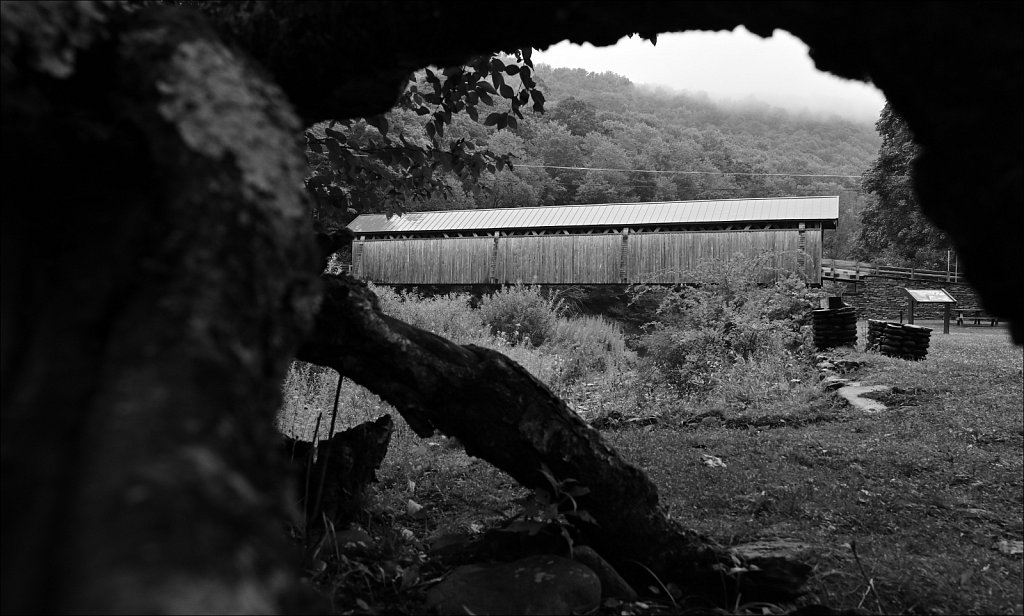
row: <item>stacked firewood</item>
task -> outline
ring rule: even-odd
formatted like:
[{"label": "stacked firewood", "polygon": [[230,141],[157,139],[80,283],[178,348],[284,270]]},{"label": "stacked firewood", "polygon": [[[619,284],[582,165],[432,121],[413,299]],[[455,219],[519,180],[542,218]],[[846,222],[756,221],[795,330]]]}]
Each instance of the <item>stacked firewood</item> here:
[{"label": "stacked firewood", "polygon": [[839,308],[814,310],[812,314],[814,337],[814,344],[819,351],[842,346],[855,346],[857,341],[856,318],[855,308],[848,306],[844,306]]},{"label": "stacked firewood", "polygon": [[880,320],[869,319],[867,322],[868,327],[867,338],[867,343],[866,350],[871,351],[879,351],[887,323],[888,322]]},{"label": "stacked firewood", "polygon": [[931,329],[924,327],[906,324],[886,323],[883,336],[879,345],[879,349],[884,355],[911,360],[921,360],[926,357],[929,345]]}]

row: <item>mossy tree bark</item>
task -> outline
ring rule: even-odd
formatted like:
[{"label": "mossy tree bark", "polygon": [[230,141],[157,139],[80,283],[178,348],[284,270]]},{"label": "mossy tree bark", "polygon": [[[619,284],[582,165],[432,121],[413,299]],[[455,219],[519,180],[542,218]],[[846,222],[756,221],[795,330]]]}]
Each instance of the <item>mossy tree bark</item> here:
[{"label": "mossy tree bark", "polygon": [[108,15],[84,4],[4,4],[2,282],[3,612],[277,612],[296,575],[281,528],[287,509],[273,426],[283,377],[296,345],[311,325],[319,295],[317,261],[302,182],[305,168],[300,124],[281,91],[220,40],[197,16],[170,8]]}]

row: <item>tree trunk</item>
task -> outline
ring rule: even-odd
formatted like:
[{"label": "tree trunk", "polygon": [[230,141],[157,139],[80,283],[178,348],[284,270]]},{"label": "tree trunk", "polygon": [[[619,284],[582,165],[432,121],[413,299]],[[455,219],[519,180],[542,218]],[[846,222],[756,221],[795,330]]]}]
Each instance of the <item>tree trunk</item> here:
[{"label": "tree trunk", "polygon": [[[732,557],[695,533],[683,529],[667,518],[660,507],[656,488],[642,472],[624,461],[556,395],[519,365],[495,351],[471,345],[458,345],[381,313],[376,298],[364,284],[347,277],[324,276],[325,293],[313,333],[297,353],[300,360],[330,366],[393,404],[419,436],[428,437],[438,430],[463,442],[467,453],[489,461],[528,488],[548,486],[540,470],[546,467],[559,482],[572,478],[590,489],[590,493],[577,499],[579,507],[591,513],[598,527],[582,529],[589,543],[634,579],[650,582],[648,575],[632,563],[639,562],[667,580],[674,580],[697,594],[707,589],[718,599],[723,585],[721,568],[732,568]],[[770,597],[793,597],[809,570],[795,563],[763,563],[766,571],[745,575],[742,589],[735,586],[739,578],[724,580],[731,593],[738,590],[749,600],[770,590]]]},{"label": "tree trunk", "polygon": [[297,342],[310,326],[318,297],[316,254],[302,182],[305,164],[299,139],[302,127],[280,91],[193,17],[168,8],[105,17],[94,7],[75,3],[3,4],[3,124],[2,295],[3,613],[279,612],[297,577],[281,525],[287,510],[274,419],[281,400],[280,386]]},{"label": "tree trunk", "polygon": [[376,473],[386,455],[393,430],[391,415],[384,415],[376,420],[365,422],[320,441],[314,446],[312,442],[289,438],[284,439],[282,450],[291,463],[292,473],[300,492],[298,504],[304,515],[304,530],[308,545],[323,533],[325,517],[337,530],[344,529],[365,506],[364,497],[369,484],[377,481]]}]

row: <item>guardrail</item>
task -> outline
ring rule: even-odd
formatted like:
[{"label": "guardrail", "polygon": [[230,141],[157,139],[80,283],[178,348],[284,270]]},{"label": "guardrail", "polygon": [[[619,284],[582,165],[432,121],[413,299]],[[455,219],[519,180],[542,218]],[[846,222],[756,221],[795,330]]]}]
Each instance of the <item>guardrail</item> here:
[{"label": "guardrail", "polygon": [[944,271],[876,265],[871,263],[836,259],[822,259],[821,263],[822,277],[835,280],[858,280],[867,275],[887,275],[914,279],[953,282],[965,282],[963,272],[957,271]]}]

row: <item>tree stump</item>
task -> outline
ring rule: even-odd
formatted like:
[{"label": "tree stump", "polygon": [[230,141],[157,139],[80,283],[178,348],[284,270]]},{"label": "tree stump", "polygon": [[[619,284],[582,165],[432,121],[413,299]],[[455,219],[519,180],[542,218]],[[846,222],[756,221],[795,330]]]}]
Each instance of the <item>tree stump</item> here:
[{"label": "tree stump", "polygon": [[377,481],[376,474],[387,452],[394,426],[391,416],[386,414],[374,421],[365,422],[317,443],[286,438],[282,446],[286,457],[292,461],[292,473],[299,491],[298,506],[304,514],[305,530],[323,531],[324,519],[340,529],[348,525],[356,514],[363,509],[366,491],[370,483]]}]

